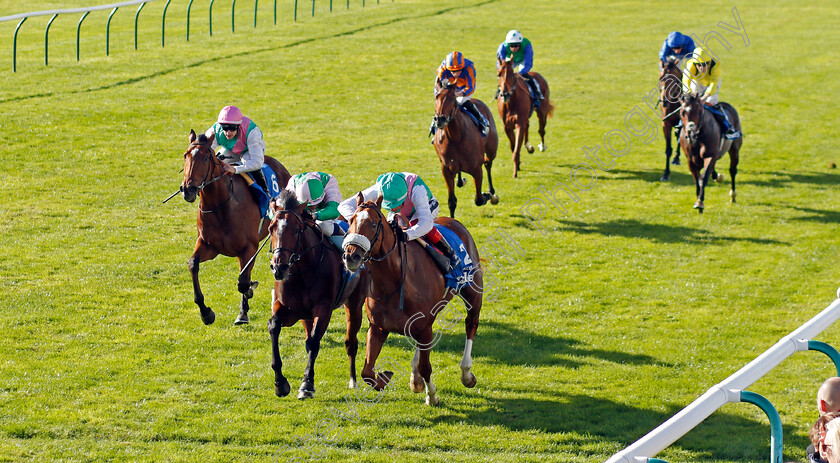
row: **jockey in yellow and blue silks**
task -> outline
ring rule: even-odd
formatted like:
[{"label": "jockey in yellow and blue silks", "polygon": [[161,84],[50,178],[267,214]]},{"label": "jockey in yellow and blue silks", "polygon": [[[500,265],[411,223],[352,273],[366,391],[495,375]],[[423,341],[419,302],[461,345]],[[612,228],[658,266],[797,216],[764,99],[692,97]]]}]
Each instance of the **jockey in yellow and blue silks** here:
[{"label": "jockey in yellow and blue silks", "polygon": [[478,120],[481,127],[482,136],[486,136],[489,128],[489,123],[486,119],[470,100],[471,95],[474,93],[476,84],[476,73],[475,68],[472,62],[464,57],[463,54],[457,51],[453,51],[447,55],[438,68],[435,83],[434,91],[436,96],[443,81],[447,81],[451,84],[455,86],[456,98],[458,104],[466,109]]},{"label": "jockey in yellow and blue silks", "polygon": [[513,69],[521,75],[527,83],[538,100],[543,100],[544,98],[536,80],[531,77],[529,73],[533,65],[533,50],[530,41],[526,38],[517,30],[511,30],[507,34],[504,42],[498,47],[497,54],[497,58],[502,61],[509,59],[512,61]]},{"label": "jockey in yellow and blue silks", "polygon": [[681,60],[687,56],[691,55],[695,48],[695,44],[692,38],[689,36],[684,35],[677,31],[671,32],[663,43],[659,53],[659,65],[660,71],[664,68],[665,64],[669,57],[675,57],[677,61]]},{"label": "jockey in yellow and blue silks", "polygon": [[[423,238],[443,253],[443,255],[430,246],[423,246],[444,274],[448,273],[459,264],[460,260],[446,239],[434,226],[434,219],[438,216],[439,203],[423,180],[416,174],[408,172],[391,172],[379,176],[375,184],[361,192],[365,201],[373,201],[382,196],[382,207],[390,212],[388,216],[389,221],[397,212],[409,220],[410,228],[398,231],[398,239],[408,241]],[[356,196],[347,199],[339,205],[339,211],[348,221],[357,208]]]},{"label": "jockey in yellow and blue silks", "polygon": [[234,106],[225,106],[220,112],[216,123],[205,132],[208,139],[213,138],[211,147],[214,151],[221,146],[217,155],[224,163],[226,174],[237,174],[251,172],[255,180],[267,192],[267,184],[261,169],[264,161],[265,151],[265,144],[262,133],[258,126],[248,118],[244,117],[240,109]]},{"label": "jockey in yellow and blue silks", "polygon": [[720,65],[706,49],[697,46],[687,61],[683,75],[683,93],[697,94],[721,126],[725,129],[725,138],[730,139],[736,139],[742,136],[731,124],[725,111],[718,107],[718,95],[722,80],[721,79],[722,70]]},{"label": "jockey in yellow and blue silks", "polygon": [[291,177],[285,189],[294,192],[299,203],[307,205],[307,209],[324,235],[340,249],[344,231],[336,222],[339,215],[338,207],[342,200],[337,180],[334,176],[321,172],[306,172]]}]

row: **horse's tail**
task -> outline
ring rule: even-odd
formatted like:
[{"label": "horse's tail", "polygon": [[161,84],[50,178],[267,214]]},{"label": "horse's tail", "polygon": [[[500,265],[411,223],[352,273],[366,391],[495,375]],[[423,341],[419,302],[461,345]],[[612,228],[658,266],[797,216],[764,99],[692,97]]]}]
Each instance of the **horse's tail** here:
[{"label": "horse's tail", "polygon": [[548,100],[543,103],[548,106],[547,107],[547,113],[546,117],[552,117],[554,112],[555,107],[554,106],[551,102],[552,101]]}]

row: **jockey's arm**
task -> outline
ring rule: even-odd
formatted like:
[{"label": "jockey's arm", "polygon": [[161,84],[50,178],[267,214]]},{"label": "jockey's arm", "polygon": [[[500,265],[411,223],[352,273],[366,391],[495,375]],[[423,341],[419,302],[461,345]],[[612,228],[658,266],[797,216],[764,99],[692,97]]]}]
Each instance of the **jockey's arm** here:
[{"label": "jockey's arm", "polygon": [[710,83],[707,87],[704,93],[704,96],[709,97],[715,95],[717,92],[721,77],[721,68],[720,64],[717,64],[711,68],[708,74],[708,78],[710,79]]},{"label": "jockey's arm", "polygon": [[257,126],[247,135],[247,145],[248,149],[242,159],[242,165],[236,167],[236,174],[254,171],[260,169],[264,161],[265,145],[262,132]]},{"label": "jockey's arm", "polygon": [[338,206],[342,199],[336,178],[329,174],[329,179],[324,188],[324,197],[314,217],[319,220],[330,220],[338,218],[339,216]]},{"label": "jockey's arm", "polygon": [[[357,208],[356,195],[352,195],[340,203],[338,207],[338,211],[348,222]],[[362,191],[363,199],[365,202],[369,201],[373,201],[377,199],[379,195],[379,191],[378,186],[375,184],[370,187]]]},{"label": "jockey's arm", "polygon": [[501,43],[497,50],[497,69],[501,68],[500,63],[500,62],[504,62],[507,56],[507,50],[505,42]]},{"label": "jockey's arm", "polygon": [[472,95],[475,89],[475,68],[472,66],[466,66],[462,72],[463,77],[467,84],[461,89],[463,96],[468,96]]},{"label": "jockey's arm", "polygon": [[415,211],[412,217],[408,218],[410,221],[416,219],[417,223],[409,228],[405,232],[408,240],[413,240],[423,236],[430,232],[433,226],[433,219],[426,190],[423,186],[417,185],[412,189],[411,198],[414,205]]},{"label": "jockey's arm", "polygon": [[533,51],[532,46],[529,42],[524,50],[524,54],[523,61],[521,65],[520,74],[524,76],[527,76],[533,65]]}]

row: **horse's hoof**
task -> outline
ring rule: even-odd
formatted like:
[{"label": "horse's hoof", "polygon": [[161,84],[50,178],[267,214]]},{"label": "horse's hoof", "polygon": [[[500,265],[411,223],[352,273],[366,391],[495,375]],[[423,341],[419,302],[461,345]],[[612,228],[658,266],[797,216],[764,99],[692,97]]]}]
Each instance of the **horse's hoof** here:
[{"label": "horse's hoof", "polygon": [[660,178],[660,182],[666,182],[670,180],[670,176],[669,174],[665,174]]},{"label": "horse's hoof", "polygon": [[205,316],[205,314],[201,314],[201,318],[204,324],[207,325],[214,323],[215,319],[215,314],[212,310],[208,308],[208,312]]},{"label": "horse's hoof", "polygon": [[378,374],[376,378],[376,383],[374,387],[375,390],[381,390],[387,387],[394,373],[391,371],[385,371]]},{"label": "horse's hoof", "polygon": [[248,324],[250,321],[248,316],[247,313],[241,312],[240,313],[234,322],[234,325],[239,325]]},{"label": "horse's hoof", "polygon": [[674,158],[671,162],[672,165],[680,165],[680,161],[679,158]]},{"label": "horse's hoof", "polygon": [[704,208],[704,204],[702,201],[698,200],[697,200],[693,207],[693,208],[698,209],[699,212],[702,213]]},{"label": "horse's hoof", "polygon": [[314,398],[314,395],[315,391],[313,390],[299,390],[299,392],[297,398],[300,400],[302,400]]},{"label": "horse's hoof", "polygon": [[275,395],[278,397],[284,397],[289,394],[291,389],[288,380],[285,378],[283,378],[283,382],[279,384],[275,383]]},{"label": "horse's hoof", "polygon": [[418,393],[422,392],[425,388],[425,382],[421,376],[412,374],[410,380],[410,387],[413,392]]},{"label": "horse's hoof", "polygon": [[497,205],[499,201],[499,197],[495,194],[492,194],[490,199],[490,203],[493,205]]},{"label": "horse's hoof", "polygon": [[526,144],[526,149],[529,154],[531,154],[535,152],[534,147],[529,144],[527,146]]},{"label": "horse's hoof", "polygon": [[718,173],[716,178],[715,179],[716,182],[721,182],[725,180],[725,178],[724,174],[722,174]]},{"label": "horse's hoof", "polygon": [[545,152],[547,150],[547,146],[545,144],[541,143],[538,145],[538,149],[542,152]]},{"label": "horse's hoof", "polygon": [[477,381],[476,376],[472,372],[466,371],[467,372],[462,371],[461,381],[464,386],[468,388],[472,388],[476,385]]},{"label": "horse's hoof", "polygon": [[356,379],[352,378],[349,381],[349,389],[355,389],[357,385],[357,383]]},{"label": "horse's hoof", "polygon": [[434,396],[426,396],[426,405],[437,406],[440,404],[440,398],[436,395]]},{"label": "horse's hoof", "polygon": [[466,180],[462,178],[457,181],[457,187],[462,187],[466,184]]}]

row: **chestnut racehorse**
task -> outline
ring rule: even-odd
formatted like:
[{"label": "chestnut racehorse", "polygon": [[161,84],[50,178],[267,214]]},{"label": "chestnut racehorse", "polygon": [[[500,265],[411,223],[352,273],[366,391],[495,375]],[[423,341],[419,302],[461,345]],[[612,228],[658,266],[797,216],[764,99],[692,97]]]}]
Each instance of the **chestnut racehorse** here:
[{"label": "chestnut racehorse", "polygon": [[[681,146],[689,161],[689,165],[696,187],[697,200],[694,206],[701,214],[704,209],[704,192],[710,178],[715,178],[715,165],[717,160],[728,151],[730,156],[730,166],[729,170],[731,178],[730,202],[734,204],[736,200],[735,179],[739,157],[739,153],[743,138],[729,140],[724,137],[715,118],[696,95],[684,95],[680,112],[680,116],[684,125],[680,135]],[[735,128],[740,131],[741,127],[738,114],[732,106],[724,102],[720,102],[718,106],[729,114],[729,119]]]},{"label": "chestnut racehorse", "polygon": [[680,146],[679,141],[679,131],[673,130],[680,122],[679,110],[681,105],[682,87],[682,72],[678,65],[679,61],[674,56],[669,57],[660,73],[659,80],[660,100],[662,115],[662,127],[666,145],[665,153],[666,157],[665,169],[660,181],[670,181],[670,169],[672,150],[671,137],[672,131],[677,143],[676,155],[673,160],[673,165],[679,165]]},{"label": "chestnut racehorse", "polygon": [[[535,151],[528,140],[529,121],[533,107],[527,82],[519,73],[514,71],[512,61],[508,60],[498,60],[498,83],[499,87],[498,110],[510,143],[514,164],[513,177],[517,177],[520,169],[520,154],[523,143],[530,154]],[[547,118],[553,115],[554,107],[550,101],[550,92],[547,82],[539,73],[529,72],[530,76],[537,81],[543,94],[544,99],[536,110],[539,122],[539,132],[541,140],[539,147],[540,151],[546,151],[546,146],[544,137]]]},{"label": "chestnut racehorse", "polygon": [[[469,173],[473,177],[475,186],[475,205],[482,206],[489,200],[495,205],[498,201],[493,185],[491,171],[498,147],[498,136],[490,109],[478,99],[470,99],[489,122],[488,136],[484,137],[472,119],[461,111],[456,100],[455,87],[444,81],[442,86],[438,87],[435,102],[435,124],[436,128],[433,143],[441,163],[441,171],[447,186],[450,217],[454,217],[457,201],[454,191],[455,182],[454,178],[457,173],[459,188],[466,182],[461,178],[461,172]],[[483,178],[482,163],[487,172],[490,193],[481,192]]]},{"label": "chestnut racehorse", "polygon": [[[407,336],[416,349],[412,362],[410,387],[416,394],[427,389],[426,404],[436,405],[440,402],[431,379],[432,368],[429,359],[429,351],[437,341],[432,327],[436,317],[456,294],[456,290],[445,287],[444,276],[417,241],[406,242],[398,239],[393,229],[399,219],[389,224],[380,210],[382,198],[365,203],[361,193],[357,197],[358,206],[350,220],[350,229],[344,243],[343,260],[346,268],[352,271],[364,264],[370,270],[371,284],[366,303],[366,311],[370,325],[367,336],[366,356],[362,376],[365,382],[378,391],[386,387],[392,376],[392,371],[375,374],[374,367],[382,347],[389,333],[394,332]],[[472,365],[471,353],[473,340],[477,330],[482,302],[483,279],[479,267],[479,255],[473,238],[464,226],[454,219],[443,217],[434,220],[457,234],[463,242],[467,252],[465,263],[470,259],[476,266],[470,283],[459,286],[457,293],[464,300],[467,311],[465,318],[466,342],[461,363],[461,382],[467,387],[474,387],[477,380],[470,370]]]},{"label": "chestnut racehorse", "polygon": [[[261,221],[259,207],[242,175],[225,175],[223,165],[211,148],[213,139],[202,134],[197,136],[192,129],[189,136],[189,146],[184,155],[184,178],[181,188],[184,199],[190,203],[200,196],[197,218],[198,238],[192,255],[188,260],[194,291],[194,300],[199,308],[202,321],[208,325],[214,322],[215,314],[205,303],[198,279],[200,263],[213,259],[219,254],[238,258],[240,270],[237,289],[241,293],[240,312],[235,324],[248,323],[249,300],[258,282],[250,280],[254,256],[261,240],[268,235],[268,221]],[[279,185],[285,186],[291,175],[281,163],[266,155],[265,161],[275,173]]]},{"label": "chestnut racehorse", "polygon": [[364,267],[344,285],[342,281],[343,266],[340,252],[337,247],[324,237],[320,228],[310,217],[305,218],[305,204],[299,204],[293,192],[284,190],[270,205],[275,215],[269,226],[271,246],[271,268],[275,278],[275,284],[272,293],[272,315],[268,322],[272,353],[271,366],[275,373],[275,394],[280,397],[286,396],[290,391],[289,381],[283,376],[278,341],[281,327],[294,325],[298,320],[303,320],[306,336],[307,363],[297,399],[313,398],[314,394],[314,364],[320,349],[320,342],[327,329],[333,310],[344,304],[347,326],[345,346],[350,366],[350,388],[356,388],[356,371],[355,362],[358,346],[357,335],[361,326],[362,308],[369,284],[369,273]]}]

